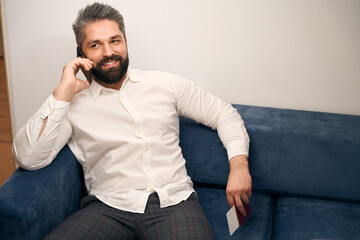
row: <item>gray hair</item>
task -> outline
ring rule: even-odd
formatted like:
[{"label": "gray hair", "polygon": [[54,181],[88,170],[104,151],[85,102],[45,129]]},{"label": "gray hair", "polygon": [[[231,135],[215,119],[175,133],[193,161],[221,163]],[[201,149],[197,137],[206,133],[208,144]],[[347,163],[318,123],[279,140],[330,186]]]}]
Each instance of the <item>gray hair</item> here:
[{"label": "gray hair", "polygon": [[72,26],[75,34],[77,45],[81,46],[82,42],[84,41],[85,37],[83,30],[88,24],[101,20],[112,20],[116,22],[119,26],[120,31],[125,35],[125,27],[123,18],[119,11],[107,4],[97,3],[93,3],[92,5],[88,5],[84,8],[79,11],[76,19]]}]

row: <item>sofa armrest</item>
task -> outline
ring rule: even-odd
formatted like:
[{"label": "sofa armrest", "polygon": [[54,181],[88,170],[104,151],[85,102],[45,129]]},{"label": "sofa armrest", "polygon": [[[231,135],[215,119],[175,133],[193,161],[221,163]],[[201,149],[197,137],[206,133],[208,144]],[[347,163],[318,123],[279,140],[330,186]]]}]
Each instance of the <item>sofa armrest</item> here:
[{"label": "sofa armrest", "polygon": [[68,146],[66,145],[59,153],[54,162],[45,168],[34,171],[28,171],[18,168],[4,184],[0,188],[0,239],[42,239],[69,215],[79,209],[81,199],[84,193],[83,174],[82,170]]}]

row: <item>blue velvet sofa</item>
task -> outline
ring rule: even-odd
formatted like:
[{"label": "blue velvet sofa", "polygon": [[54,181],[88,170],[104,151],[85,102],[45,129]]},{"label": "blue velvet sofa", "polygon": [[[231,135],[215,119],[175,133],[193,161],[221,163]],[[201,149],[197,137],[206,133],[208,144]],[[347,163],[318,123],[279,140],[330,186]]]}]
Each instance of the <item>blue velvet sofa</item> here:
[{"label": "blue velvet sofa", "polygon": [[[360,116],[343,115],[238,105],[234,105],[243,117],[251,140],[250,149],[250,170],[253,180],[253,194],[251,200],[252,213],[243,225],[230,237],[225,215],[229,208],[227,202],[225,191],[229,169],[226,153],[215,131],[187,119],[181,117],[181,143],[189,174],[192,178],[202,206],[212,226],[216,239],[284,239],[288,240],[301,239],[360,239]],[[0,188],[0,239],[19,239],[24,240],[41,239],[69,215],[78,209],[80,201],[85,192],[81,168],[69,148],[65,146],[51,165],[41,170],[30,172],[19,168]]]}]

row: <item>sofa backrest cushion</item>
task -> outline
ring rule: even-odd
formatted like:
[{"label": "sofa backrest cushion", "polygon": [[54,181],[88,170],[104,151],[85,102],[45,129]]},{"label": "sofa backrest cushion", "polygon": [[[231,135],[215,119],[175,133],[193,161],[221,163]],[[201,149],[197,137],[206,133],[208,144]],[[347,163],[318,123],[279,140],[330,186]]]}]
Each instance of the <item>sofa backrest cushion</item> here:
[{"label": "sofa backrest cushion", "polygon": [[[360,201],[360,116],[271,108],[240,105],[234,105],[243,118],[250,137],[250,155],[249,159],[250,169],[253,180],[253,188],[262,191],[283,194],[289,194]],[[215,131],[187,119],[181,118],[180,123],[180,139],[189,174],[195,182],[225,186],[229,169],[226,153]]]},{"label": "sofa backrest cushion", "polygon": [[229,171],[229,164],[226,151],[221,142],[217,134],[217,132],[203,125],[199,124],[192,120],[180,116],[180,146],[181,146],[183,155],[186,161],[186,167],[189,175],[195,184],[205,184],[218,185],[221,187],[225,188]]}]

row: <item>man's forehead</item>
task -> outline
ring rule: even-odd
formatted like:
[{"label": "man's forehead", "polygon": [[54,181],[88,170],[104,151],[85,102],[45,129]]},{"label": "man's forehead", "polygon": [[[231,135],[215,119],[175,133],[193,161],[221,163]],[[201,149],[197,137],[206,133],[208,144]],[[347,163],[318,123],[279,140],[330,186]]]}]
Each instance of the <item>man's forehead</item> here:
[{"label": "man's forehead", "polygon": [[87,44],[88,42],[97,41],[101,41],[111,39],[116,37],[119,38],[124,38],[124,35],[120,29],[118,24],[114,21],[110,20],[100,20],[89,24],[83,29],[83,33],[85,37],[84,39],[84,43]]}]

